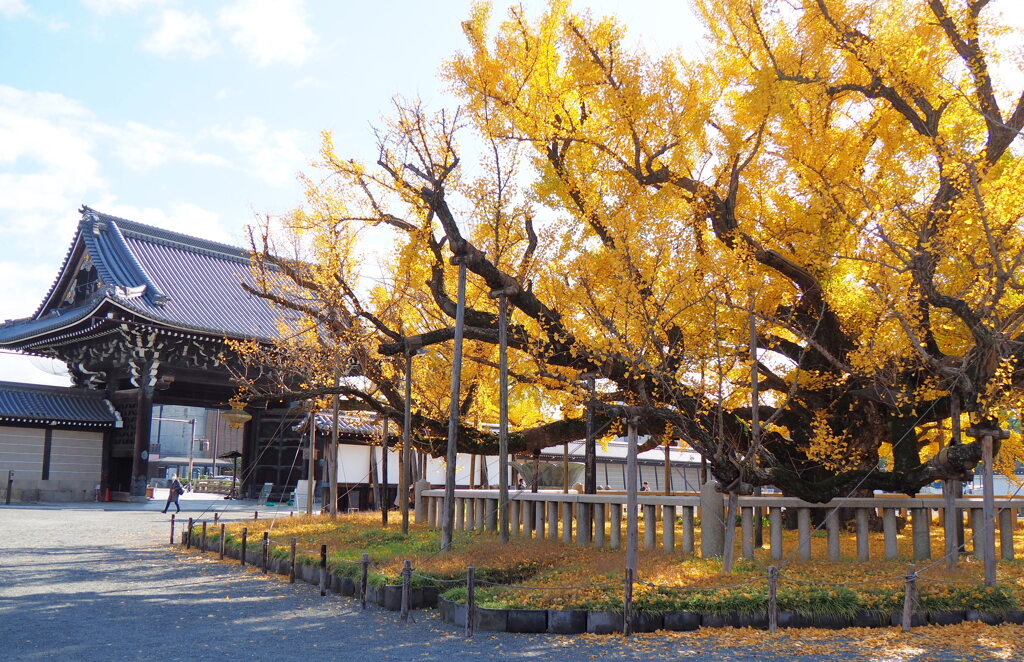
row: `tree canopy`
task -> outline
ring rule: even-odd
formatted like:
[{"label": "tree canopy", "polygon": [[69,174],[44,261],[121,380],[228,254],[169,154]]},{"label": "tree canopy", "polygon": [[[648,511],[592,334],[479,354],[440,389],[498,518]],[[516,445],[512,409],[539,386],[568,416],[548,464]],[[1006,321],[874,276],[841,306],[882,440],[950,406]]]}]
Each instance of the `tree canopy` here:
[{"label": "tree canopy", "polygon": [[[456,256],[469,270],[461,451],[495,452],[495,440],[473,424],[497,419],[497,313],[492,291],[509,293],[514,452],[582,437],[583,374],[596,374],[603,388],[597,411],[612,432],[624,403],[640,414],[648,445],[680,440],[700,452],[721,484],[735,491],[768,484],[817,502],[860,489],[914,493],[935,479],[967,477],[980,458],[979,444],[968,441],[946,450],[957,410],[966,424],[1007,426],[1020,413],[1024,380],[1024,163],[1021,158],[1024,97],[1021,34],[1004,24],[989,1],[696,0],[707,34],[702,58],[650,54],[633,44],[624,26],[553,1],[540,17],[514,6],[501,21],[482,3],[463,24],[468,45],[442,68],[461,106],[431,114],[416,101],[401,101],[379,136],[380,151],[374,164],[338,157],[328,134],[303,207],[252,232],[256,270],[268,276],[258,293],[278,301],[293,335],[259,360],[306,395],[329,392],[335,375],[358,363],[360,379],[346,381],[344,393],[388,415],[401,416],[403,354],[425,347],[428,354],[415,358],[416,444],[439,453],[447,409]],[[1023,450],[1017,432],[1002,444],[1001,462],[1010,468]]]}]

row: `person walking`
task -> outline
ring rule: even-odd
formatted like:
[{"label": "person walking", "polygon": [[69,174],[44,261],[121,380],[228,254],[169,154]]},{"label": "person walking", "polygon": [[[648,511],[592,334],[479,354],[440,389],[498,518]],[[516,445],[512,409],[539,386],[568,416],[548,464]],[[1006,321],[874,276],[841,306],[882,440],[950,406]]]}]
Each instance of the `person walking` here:
[{"label": "person walking", "polygon": [[170,482],[166,505],[162,512],[166,513],[172,502],[177,509],[176,512],[180,512],[180,507],[178,501],[180,495],[184,493],[184,490],[181,483],[178,478],[177,474],[173,474]]}]

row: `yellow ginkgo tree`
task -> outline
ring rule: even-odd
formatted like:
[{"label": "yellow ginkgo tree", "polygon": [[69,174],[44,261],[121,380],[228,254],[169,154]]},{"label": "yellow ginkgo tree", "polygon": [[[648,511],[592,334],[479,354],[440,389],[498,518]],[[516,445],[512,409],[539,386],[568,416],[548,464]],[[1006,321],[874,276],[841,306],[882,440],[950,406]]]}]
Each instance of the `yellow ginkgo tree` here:
[{"label": "yellow ginkgo tree", "polygon": [[[434,350],[417,360],[419,444],[439,450],[455,311],[453,256],[465,261],[470,275],[466,319],[468,387],[463,391],[464,448],[493,453],[494,443],[468,423],[495,418],[497,317],[492,291],[508,292],[514,392],[519,410],[513,450],[531,449],[582,436],[580,377],[594,373],[603,380],[599,417],[613,423],[629,404],[653,444],[679,438],[705,456],[715,477],[731,491],[769,485],[816,502],[862,489],[912,493],[938,479],[967,477],[981,455],[971,438],[937,456],[937,445],[948,445],[954,411],[968,423],[1018,428],[1024,380],[1024,201],[1022,37],[984,0],[803,0],[697,0],[695,8],[706,24],[704,56],[693,61],[676,54],[653,56],[631,43],[624,26],[553,1],[539,17],[515,7],[499,22],[482,3],[462,25],[469,44],[442,69],[462,105],[456,110],[430,115],[415,102],[399,103],[372,165],[337,157],[328,138],[308,205],[288,218],[292,242],[313,252],[285,264],[254,234],[257,263],[305,273],[278,302],[307,319],[318,342],[334,337],[332,353],[357,358],[376,407],[401,412],[399,358],[411,347]],[[384,268],[373,288],[331,255],[352,252],[363,232],[385,235],[372,260]],[[1022,447],[1013,435],[1003,450]]]}]

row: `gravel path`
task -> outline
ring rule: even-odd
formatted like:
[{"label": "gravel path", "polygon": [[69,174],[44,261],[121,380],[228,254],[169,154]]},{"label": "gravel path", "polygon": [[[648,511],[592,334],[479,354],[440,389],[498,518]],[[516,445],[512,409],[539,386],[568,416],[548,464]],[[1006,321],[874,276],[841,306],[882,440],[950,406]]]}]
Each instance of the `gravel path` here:
[{"label": "gravel path", "polygon": [[[468,642],[454,627],[441,623],[433,610],[415,612],[416,623],[400,624],[397,614],[372,607],[362,612],[354,600],[332,595],[322,599],[314,586],[294,584],[206,559],[184,558],[167,546],[169,516],[160,514],[163,502],[143,504],[93,504],[0,508],[0,659],[8,661],[72,660],[76,661],[253,659],[258,660],[365,660],[369,662],[432,660],[452,661],[489,659],[526,660],[759,660],[824,659],[819,653],[798,658],[750,649],[703,649],[693,640],[646,634],[625,642],[621,637],[520,635],[479,633]],[[225,519],[251,518],[252,504],[205,501],[199,495],[187,495],[181,516],[197,516],[209,507],[226,510]],[[860,658],[840,654],[828,656],[835,660]],[[877,655],[869,659],[915,659]]]}]

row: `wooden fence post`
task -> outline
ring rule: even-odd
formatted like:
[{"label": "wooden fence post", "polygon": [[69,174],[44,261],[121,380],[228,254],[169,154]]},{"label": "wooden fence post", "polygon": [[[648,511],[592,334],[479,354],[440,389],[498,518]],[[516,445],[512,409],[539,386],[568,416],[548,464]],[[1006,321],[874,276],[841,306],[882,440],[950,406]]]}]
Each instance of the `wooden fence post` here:
[{"label": "wooden fence post", "polygon": [[192,543],[193,518],[189,517],[186,535],[186,549],[191,549]]},{"label": "wooden fence post", "polygon": [[466,626],[465,633],[467,638],[472,638],[474,633],[474,626],[476,606],[475,603],[475,568],[471,566],[467,568],[467,591],[466,614]]},{"label": "wooden fence post", "polygon": [[768,566],[768,623],[770,632],[776,632],[778,628],[777,580],[779,568],[776,566]]},{"label": "wooden fence post", "polygon": [[902,617],[902,632],[909,632],[911,628],[912,622],[914,602],[916,601],[916,581],[917,577],[915,564],[909,564],[907,574],[905,580],[905,593]]},{"label": "wooden fence post", "polygon": [[258,510],[257,510],[255,511],[254,512],[254,521],[258,520]]},{"label": "wooden fence post", "polygon": [[368,553],[362,553],[361,566],[360,596],[361,608],[365,610],[366,606],[367,579],[368,575],[369,558]]},{"label": "wooden fence post", "polygon": [[328,576],[327,569],[327,545],[322,543],[320,551],[320,567],[321,571],[320,576],[320,594],[322,598],[327,595],[327,580]]},{"label": "wooden fence post", "polygon": [[207,544],[206,540],[207,534],[207,522],[204,520],[202,523],[200,548],[204,554],[207,550]]},{"label": "wooden fence post", "polygon": [[244,566],[246,565],[247,545],[247,527],[243,527],[242,534],[242,540],[240,554],[240,565]]},{"label": "wooden fence post", "polygon": [[290,544],[290,561],[289,582],[294,584],[296,575],[296,549],[297,541],[296,537],[292,537]]},{"label": "wooden fence post", "polygon": [[623,634],[628,637],[632,632],[633,598],[634,569],[628,566],[625,568],[625,588],[623,618]]},{"label": "wooden fence post", "polygon": [[214,525],[216,526],[219,522],[219,513],[215,512],[214,513]]},{"label": "wooden fence post", "polygon": [[170,544],[172,545],[174,544],[175,522],[175,514],[171,514],[170,539]]},{"label": "wooden fence post", "polygon": [[219,560],[223,560],[225,555],[225,526],[222,522],[220,525],[220,533],[219,556]]},{"label": "wooden fence post", "polygon": [[262,540],[262,548],[261,552],[262,570],[263,574],[268,574],[269,558],[269,532],[264,530]]},{"label": "wooden fence post", "polygon": [[411,599],[411,564],[410,560],[405,560],[402,572],[402,583],[401,614],[401,622],[408,622]]}]

